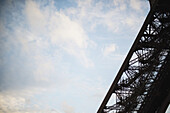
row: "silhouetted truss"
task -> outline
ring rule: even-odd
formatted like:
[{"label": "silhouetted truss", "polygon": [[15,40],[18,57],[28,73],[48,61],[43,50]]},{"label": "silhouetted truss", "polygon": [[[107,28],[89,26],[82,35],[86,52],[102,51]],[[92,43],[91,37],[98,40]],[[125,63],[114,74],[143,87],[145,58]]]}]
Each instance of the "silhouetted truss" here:
[{"label": "silhouetted truss", "polygon": [[[116,104],[112,106],[107,106],[103,111],[108,112],[112,110],[118,110],[116,111],[120,113],[127,112],[138,111],[142,109],[144,109],[142,105],[147,103],[146,100],[152,99],[151,97],[154,92],[156,93],[158,92],[153,90],[159,90],[157,89],[153,89],[155,88],[155,84],[158,84],[167,77],[170,76],[170,73],[168,73],[170,69],[170,57],[170,21],[166,21],[170,19],[170,13],[168,12],[155,12],[152,18],[152,20],[147,26],[146,30],[145,30],[143,35],[139,41],[131,59],[127,67],[124,71],[118,83],[114,92],[116,94],[117,98]],[[169,75],[167,76],[166,75],[166,71]]]},{"label": "silhouetted truss", "polygon": [[[113,88],[110,89],[111,93],[116,95],[116,101],[112,106],[107,106],[106,101],[111,98],[109,93],[106,97],[107,98],[103,104],[105,104],[103,110],[99,109],[98,113],[161,113],[165,112],[169,102],[170,88],[170,11],[165,9],[165,8],[161,10],[158,8],[153,11],[149,13],[151,13],[148,18],[146,26],[144,26],[143,31],[141,29],[141,35],[139,35],[139,39],[135,40],[137,41],[135,45],[132,50],[131,49],[132,54],[127,62],[125,61],[123,70],[120,77],[118,78],[116,83]],[[170,8],[170,3],[169,6]]]}]

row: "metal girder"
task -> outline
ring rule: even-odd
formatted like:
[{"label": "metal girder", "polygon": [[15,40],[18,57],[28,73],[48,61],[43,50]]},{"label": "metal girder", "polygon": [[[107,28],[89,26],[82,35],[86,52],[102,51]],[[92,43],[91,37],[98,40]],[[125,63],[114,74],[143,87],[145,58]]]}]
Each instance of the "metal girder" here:
[{"label": "metal girder", "polygon": [[[135,41],[126,58],[115,79],[109,90],[100,107],[97,113],[154,113],[164,113],[170,102],[170,44],[170,6],[169,1],[165,0],[155,0],[149,13]],[[116,102],[112,105],[107,105],[110,99],[113,94],[117,95],[116,96]],[[163,5],[169,6],[169,8],[162,7]]]}]

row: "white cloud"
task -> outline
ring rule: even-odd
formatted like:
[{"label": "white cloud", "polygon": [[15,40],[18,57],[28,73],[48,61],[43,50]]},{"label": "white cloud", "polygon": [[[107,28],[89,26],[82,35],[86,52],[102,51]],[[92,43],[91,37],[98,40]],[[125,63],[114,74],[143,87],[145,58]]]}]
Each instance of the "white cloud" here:
[{"label": "white cloud", "polygon": [[[93,66],[93,62],[86,56],[88,56],[86,52],[87,48],[88,48],[91,41],[86,34],[82,26],[75,21],[71,20],[68,16],[67,17],[64,13],[56,11],[49,11],[50,8],[48,7],[43,9],[43,10],[38,7],[35,2],[31,1],[27,1],[26,4],[25,12],[28,22],[30,26],[31,31],[35,31],[37,32],[35,33],[42,34],[37,36],[41,36],[44,35],[46,39],[45,38],[46,42],[48,39],[52,44],[57,46],[61,49],[62,49],[67,53],[75,57],[86,67],[88,67]],[[44,15],[45,12],[46,18]]]},{"label": "white cloud", "polygon": [[88,39],[83,29],[79,24],[75,22],[70,20],[69,17],[65,16],[65,15],[60,13],[56,13],[55,17],[51,20],[51,24],[55,24],[53,23],[58,22],[54,27],[50,34],[52,42],[53,43],[61,44],[65,44],[65,46],[69,44],[69,46],[77,46],[79,48],[86,48],[87,46],[87,39]]},{"label": "white cloud", "polygon": [[63,102],[62,106],[64,113],[75,113],[75,112],[74,108],[65,102]]},{"label": "white cloud", "polygon": [[[56,104],[61,99],[66,98],[72,100],[71,96],[76,97],[76,99],[84,99],[85,104],[88,103],[93,106],[97,106],[98,103],[106,91],[106,88],[102,76],[100,80],[96,79],[98,75],[94,74],[96,70],[81,69],[79,65],[74,66],[74,59],[72,62],[72,57],[81,64],[86,67],[92,67],[94,64],[90,57],[89,53],[93,47],[98,45],[93,41],[93,37],[89,38],[87,32],[95,29],[100,25],[104,26],[112,32],[119,32],[123,27],[119,25],[127,26],[126,25],[133,27],[137,23],[131,20],[133,16],[131,16],[127,19],[130,14],[126,14],[125,9],[127,8],[127,4],[123,0],[113,4],[107,3],[100,1],[95,2],[91,0],[88,1],[78,0],[78,7],[72,7],[67,9],[56,10],[53,4],[47,5],[39,5],[42,3],[33,1],[26,1],[25,9],[21,12],[13,11],[16,13],[9,17],[13,17],[11,23],[6,26],[1,23],[2,20],[8,21],[8,19],[4,19],[0,20],[0,31],[3,30],[0,35],[6,38],[2,39],[3,45],[1,49],[6,51],[2,52],[4,56],[0,61],[4,63],[0,65],[3,73],[0,80],[0,91],[0,108],[6,112],[31,113],[44,113],[53,112],[60,113],[51,107],[46,108],[44,103],[36,102],[31,106],[32,99],[36,100],[38,98],[42,99],[41,94],[50,94],[52,91],[56,93]],[[72,101],[72,105],[65,103],[62,110],[66,113],[73,113],[79,109],[76,105],[80,104],[84,107],[82,103]],[[106,56],[112,55],[116,49],[116,44],[107,45],[103,50],[103,54]],[[116,60],[122,57],[114,55],[116,56]],[[6,94],[1,91],[10,91]],[[16,19],[20,20],[18,25]],[[77,93],[79,97],[73,95]],[[84,93],[87,97],[83,97]],[[53,102],[55,100],[47,100]],[[114,5],[114,8],[109,6]],[[10,92],[14,89],[14,92]],[[58,108],[60,106],[54,106]],[[58,95],[62,94],[62,96]],[[90,99],[91,103],[89,103]]]},{"label": "white cloud", "polygon": [[1,93],[0,98],[0,109],[1,107],[0,111],[7,113],[9,113],[13,111],[19,111],[19,110],[24,108],[25,100],[25,98],[19,97],[15,97],[7,95],[2,95]]},{"label": "white cloud", "polygon": [[[139,17],[141,16],[138,17],[137,15],[129,14],[128,18],[127,16],[125,21],[122,20],[122,23],[127,25],[131,28],[130,29],[134,31],[137,30],[136,28],[139,28],[139,23],[141,23],[141,19],[142,20],[144,20],[144,17]],[[140,24],[140,26],[141,25],[143,24]],[[138,23],[138,24],[137,25],[137,23]],[[137,32],[138,31],[136,31],[136,32]]]},{"label": "white cloud", "polygon": [[[35,63],[37,66],[34,72],[34,77],[37,83],[38,82],[43,82],[41,81],[49,83],[51,79],[51,78],[50,76],[54,74],[56,69],[54,69],[58,67],[55,67],[54,62],[50,59],[48,59],[48,57],[39,56],[35,56]],[[58,63],[57,61],[56,63]]]},{"label": "white cloud", "polygon": [[[142,9],[144,5],[143,1],[141,0],[130,0],[130,5],[134,10],[138,11],[142,11]],[[149,3],[148,2],[148,4],[149,4]]]},{"label": "white cloud", "polygon": [[44,91],[40,89],[42,88],[36,88],[38,89],[34,88],[33,89],[28,88],[28,89],[21,90],[17,90],[17,93],[16,90],[9,90],[1,92],[0,93],[0,112],[5,113],[45,113],[50,112],[55,113],[59,113],[58,111],[46,106],[47,105],[43,105],[43,109],[41,103],[35,103],[34,104],[35,100],[32,100],[31,97],[36,94],[43,92]]},{"label": "white cloud", "polygon": [[122,0],[113,0],[113,5],[121,10],[125,10],[127,8],[126,1]]},{"label": "white cloud", "polygon": [[112,44],[108,45],[108,46],[104,48],[103,52],[104,56],[107,56],[113,53],[116,49],[116,45],[115,44]]},{"label": "white cloud", "polygon": [[[0,81],[0,112],[4,112],[8,113],[12,112],[21,113],[44,113],[53,112],[58,113],[60,112],[51,109],[52,107],[47,108],[39,102],[30,103],[31,99],[35,99],[39,97],[34,97],[34,95],[41,95],[44,91],[48,90],[57,90],[61,92],[64,90],[65,91],[65,86],[71,86],[73,77],[72,72],[68,73],[68,69],[67,68],[71,69],[71,67],[66,67],[69,65],[73,66],[75,64],[68,64],[71,62],[64,61],[62,57],[67,54],[66,58],[70,55],[75,58],[81,64],[86,67],[90,67],[94,65],[88,56],[88,51],[92,46],[90,45],[95,45],[93,41],[89,39],[83,27],[77,22],[72,20],[67,16],[63,13],[55,10],[56,9],[50,9],[53,11],[49,11],[50,8],[48,6],[42,10],[36,2],[32,1],[26,1],[26,6],[22,13],[14,12],[21,16],[14,15],[13,22],[8,26],[12,29],[12,33],[6,26],[0,28],[4,31],[1,36],[3,35],[6,39],[4,40],[1,38],[0,40],[3,44],[3,59],[0,55],[1,61],[6,63],[0,64],[0,68],[4,69]],[[20,25],[17,24],[16,19],[21,18]],[[2,91],[6,91],[8,93],[3,93]],[[26,17],[26,21],[22,18]],[[8,57],[4,57],[5,55]],[[14,90],[14,92],[11,91]]]},{"label": "white cloud", "polygon": [[[134,26],[135,28],[137,27],[136,24],[138,25],[141,21],[134,21],[133,27],[132,27],[132,23],[129,27],[129,21],[127,18],[131,15],[138,17],[140,17],[140,18],[144,16],[143,12],[139,11],[137,14],[136,10],[144,10],[140,7],[142,6],[146,6],[147,2],[148,1],[144,1],[136,0],[138,1],[130,0],[127,1],[123,0],[114,0],[112,1],[104,1],[106,2],[100,1],[93,1],[89,2],[85,1],[77,1],[77,3],[79,7],[72,8],[72,7],[62,11],[64,11],[64,12],[75,20],[83,25],[86,30],[92,32],[98,25],[102,25],[106,27],[111,32],[116,33],[120,32],[125,28],[127,28],[130,30],[134,30]],[[125,9],[130,8],[128,9],[132,11],[130,12],[129,12]],[[133,28],[131,29],[129,29],[129,28]],[[128,22],[126,22],[127,20]],[[92,29],[89,29],[90,28]]]},{"label": "white cloud", "polygon": [[[50,22],[52,26],[50,26],[49,35],[51,39],[51,42],[56,45],[63,49],[65,51],[69,54],[75,56],[84,66],[89,67],[93,66],[93,62],[87,57],[86,53],[86,49],[91,45],[88,44],[91,44],[91,40],[89,40],[85,32],[81,26],[77,23],[76,22],[69,19],[70,18],[61,13],[56,12],[54,17],[51,18]],[[59,22],[55,24],[54,24],[55,22]]]},{"label": "white cloud", "polygon": [[[73,66],[75,64],[68,64],[71,62],[64,61],[62,57],[66,57],[63,55],[68,54],[74,57],[81,64],[86,67],[90,67],[94,65],[88,56],[88,50],[94,42],[88,38],[82,26],[77,23],[64,14],[53,9],[49,8],[51,6],[48,6],[42,10],[36,2],[32,1],[26,1],[26,6],[23,12],[15,12],[11,18],[13,19],[12,23],[8,26],[13,30],[11,32],[4,24],[1,19],[0,23],[1,29],[5,32],[1,32],[1,36],[0,40],[3,45],[1,45],[2,53],[0,57],[0,63],[1,61],[0,67],[2,71],[0,82],[0,90],[22,89],[26,89],[29,87],[33,87],[37,88],[42,87],[46,89],[53,87],[60,87],[62,88],[68,85],[70,82],[71,75],[68,74],[68,68],[70,69],[69,65]],[[17,19],[22,20],[18,26]],[[43,13],[47,13],[46,18]],[[26,21],[24,21],[23,17],[26,17]],[[5,37],[5,40],[2,38]],[[50,13],[52,13],[50,17]],[[48,10],[51,9],[52,11]]]},{"label": "white cloud", "polygon": [[36,33],[41,31],[41,33],[43,33],[42,31],[44,31],[45,26],[46,28],[45,24],[46,26],[45,14],[43,13],[42,12],[37,4],[31,0],[27,1],[26,2],[25,11],[27,20],[28,20],[30,26],[33,33]]}]

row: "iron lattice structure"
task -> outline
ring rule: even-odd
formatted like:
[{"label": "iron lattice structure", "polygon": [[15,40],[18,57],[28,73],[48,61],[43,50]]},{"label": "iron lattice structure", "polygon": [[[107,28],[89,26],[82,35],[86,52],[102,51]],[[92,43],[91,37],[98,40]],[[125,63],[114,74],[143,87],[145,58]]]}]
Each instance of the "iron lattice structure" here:
[{"label": "iron lattice structure", "polygon": [[[170,102],[170,0],[150,0],[151,9],[137,37],[125,60],[108,92],[97,113],[164,113],[166,110]],[[111,105],[107,105],[109,100],[114,93],[116,98],[116,102]]]}]

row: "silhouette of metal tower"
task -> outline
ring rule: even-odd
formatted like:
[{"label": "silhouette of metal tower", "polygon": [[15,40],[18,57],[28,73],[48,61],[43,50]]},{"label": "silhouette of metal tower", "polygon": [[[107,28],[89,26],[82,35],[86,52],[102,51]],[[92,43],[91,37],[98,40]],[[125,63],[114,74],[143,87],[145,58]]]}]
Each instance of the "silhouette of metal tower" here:
[{"label": "silhouette of metal tower", "polygon": [[[149,0],[151,8],[149,13],[138,35],[127,56],[116,77],[104,99],[97,113],[164,113],[166,110],[170,102],[170,0]],[[108,104],[113,101],[113,105],[108,105]],[[114,96],[115,100],[111,98]]]}]

